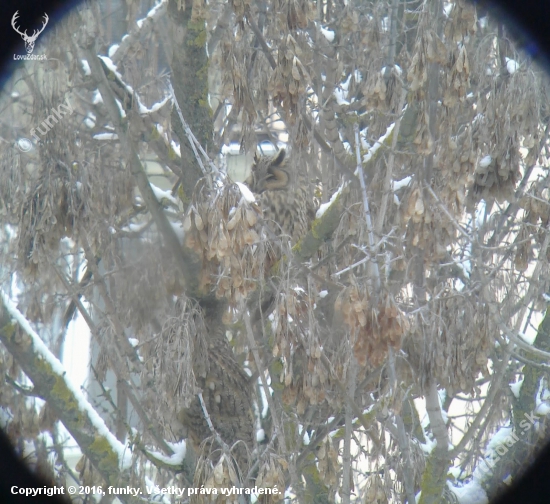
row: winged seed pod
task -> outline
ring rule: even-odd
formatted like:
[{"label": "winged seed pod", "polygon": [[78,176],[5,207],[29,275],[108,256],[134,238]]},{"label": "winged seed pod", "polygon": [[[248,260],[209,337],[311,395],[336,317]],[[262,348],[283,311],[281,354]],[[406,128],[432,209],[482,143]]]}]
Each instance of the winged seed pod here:
[{"label": "winged seed pod", "polygon": [[202,287],[213,286],[218,297],[225,297],[233,306],[256,288],[256,282],[262,269],[260,265],[264,259],[264,248],[261,244],[259,222],[260,210],[255,203],[248,202],[242,195],[238,185],[226,184],[213,195],[204,187],[195,194],[193,204],[188,214],[184,219],[185,245],[202,257],[203,265],[201,283]]},{"label": "winged seed pod", "polygon": [[367,292],[360,293],[356,285],[352,285],[341,292],[335,303],[335,311],[339,311],[343,316],[344,323],[349,327],[354,354],[358,362],[364,367],[369,361],[374,367],[379,365],[387,358],[388,345],[396,350],[400,348],[403,337],[409,329],[409,324],[405,316],[397,306],[392,297],[388,294],[383,295],[376,306],[372,306]]}]

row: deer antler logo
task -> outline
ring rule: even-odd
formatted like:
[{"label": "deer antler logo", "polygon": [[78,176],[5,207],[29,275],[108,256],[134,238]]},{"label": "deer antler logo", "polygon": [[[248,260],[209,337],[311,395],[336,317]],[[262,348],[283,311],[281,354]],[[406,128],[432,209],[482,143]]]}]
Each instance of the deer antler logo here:
[{"label": "deer antler logo", "polygon": [[48,16],[45,12],[44,16],[43,27],[39,30],[34,30],[34,32],[31,36],[27,35],[26,29],[23,33],[16,25],[16,21],[19,16],[18,11],[16,11],[11,20],[11,24],[14,30],[19,34],[20,34],[24,41],[26,50],[29,55],[33,53],[35,42],[38,36],[45,28],[49,20]]}]

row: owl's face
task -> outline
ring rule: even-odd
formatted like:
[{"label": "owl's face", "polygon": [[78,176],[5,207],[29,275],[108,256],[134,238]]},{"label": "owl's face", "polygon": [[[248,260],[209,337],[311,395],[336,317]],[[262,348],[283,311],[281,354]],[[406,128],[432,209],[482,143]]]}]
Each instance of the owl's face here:
[{"label": "owl's face", "polygon": [[268,158],[259,158],[256,154],[250,176],[246,179],[245,183],[250,187],[251,191],[257,194],[261,194],[265,191],[280,190],[284,190],[288,188],[290,178],[288,170],[284,163],[286,152],[282,148],[275,156]]}]

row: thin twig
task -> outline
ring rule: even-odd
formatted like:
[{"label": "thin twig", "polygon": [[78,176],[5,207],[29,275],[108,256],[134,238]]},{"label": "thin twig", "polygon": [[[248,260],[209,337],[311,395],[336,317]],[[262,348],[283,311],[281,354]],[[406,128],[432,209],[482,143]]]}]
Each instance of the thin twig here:
[{"label": "thin twig", "polygon": [[200,289],[198,275],[200,259],[188,249],[182,249],[180,242],[160,203],[157,199],[152,189],[146,172],[137,152],[136,146],[122,122],[120,112],[114,96],[98,58],[94,51],[92,46],[85,48],[84,52],[110,118],[113,124],[133,177],[138,187],[144,202],[152,216],[159,232],[165,241],[165,245],[170,252],[178,268],[184,276],[190,297],[200,294]]},{"label": "thin twig", "polygon": [[208,163],[212,172],[218,174],[219,172],[216,166],[211,160],[200,143],[196,138],[189,125],[184,118],[180,106],[178,102],[172,85],[170,81],[168,81],[168,88],[169,90],[183,128],[187,136],[196,159],[204,175],[207,175],[207,171],[199,154],[198,150]]},{"label": "thin twig", "polygon": [[276,65],[276,62],[271,53],[270,49],[265,40],[254,20],[248,15],[247,20],[252,30],[261,46],[264,53],[272,69],[275,69]]},{"label": "thin twig", "polygon": [[395,163],[395,153],[400,131],[401,123],[404,113],[404,107],[407,91],[403,84],[397,111],[401,112],[396,120],[393,132],[391,149],[390,150],[386,167],[386,173],[379,212],[378,215],[375,226],[375,230],[378,235],[382,233],[383,224],[388,205],[389,197],[392,187],[393,168]]},{"label": "thin twig", "polygon": [[270,408],[275,428],[276,434],[279,438],[282,449],[285,454],[288,453],[287,450],[284,432],[279,419],[276,413],[277,410],[273,401],[269,388],[265,374],[265,368],[259,354],[256,343],[254,339],[249,313],[245,309],[243,318],[245,323],[246,333],[256,366],[259,371],[261,381],[269,408]]},{"label": "thin twig", "polygon": [[208,426],[210,430],[214,436],[217,442],[223,449],[224,453],[229,454],[230,450],[229,446],[223,440],[214,427],[205,404],[201,391],[198,396],[204,416],[207,422]]},{"label": "thin twig", "polygon": [[357,363],[355,357],[352,355],[348,373],[348,392],[349,396],[345,406],[345,423],[344,450],[342,460],[343,469],[342,484],[342,504],[350,504],[351,494],[352,470],[351,465],[352,460],[351,455],[351,440],[353,428],[353,409],[351,405],[351,400],[355,395],[357,372]]},{"label": "thin twig", "polygon": [[[402,468],[404,479],[405,492],[409,504],[415,504],[415,494],[413,472],[411,465],[410,454],[410,444],[406,434],[403,419],[396,411],[394,414],[395,422],[397,429],[397,439],[401,454]],[[394,394],[398,387],[396,370],[395,369],[395,357],[393,348],[389,347],[389,368],[393,391]]]},{"label": "thin twig", "polygon": [[459,224],[439,198],[430,186],[426,185],[425,189],[429,192],[443,212],[444,212],[458,231],[470,241],[468,242],[473,242],[473,239],[463,227]]},{"label": "thin twig", "polygon": [[489,391],[483,404],[469,428],[460,441],[449,454],[450,461],[458,456],[459,456],[474,436],[481,423],[486,416],[493,403],[495,397],[500,388],[501,382],[503,379],[508,368],[508,363],[513,346],[510,342],[505,348],[503,357],[495,373],[491,382]]},{"label": "thin twig", "polygon": [[[150,433],[152,437],[165,452],[170,455],[174,453],[172,449],[160,434],[160,429],[154,420],[143,409],[134,392],[136,387],[132,379],[127,365],[127,361],[123,356],[119,347],[115,342],[114,346],[115,350],[114,354],[110,356],[111,367],[117,377],[118,382],[122,383],[128,398],[132,404],[143,425]],[[54,266],[54,270],[60,279],[68,293],[72,298],[84,320],[89,328],[92,335],[99,341],[101,340],[99,331],[88,312],[77,295],[73,290],[71,286],[57,266]],[[138,358],[137,363],[141,363]]]},{"label": "thin twig", "polygon": [[380,276],[378,265],[375,260],[376,254],[374,231],[369,207],[366,184],[365,183],[361,157],[360,151],[359,128],[356,122],[354,126],[356,149],[357,172],[359,179],[363,198],[363,202],[368,235],[368,242],[372,260],[370,264],[372,265],[372,272],[374,277],[376,293],[378,293],[381,285]]},{"label": "thin twig", "polygon": [[14,380],[7,374],[5,374],[5,378],[6,382],[16,389],[19,392],[23,395],[27,397],[37,397],[41,398],[41,396],[35,392],[35,391],[34,387],[28,387],[21,385]]}]

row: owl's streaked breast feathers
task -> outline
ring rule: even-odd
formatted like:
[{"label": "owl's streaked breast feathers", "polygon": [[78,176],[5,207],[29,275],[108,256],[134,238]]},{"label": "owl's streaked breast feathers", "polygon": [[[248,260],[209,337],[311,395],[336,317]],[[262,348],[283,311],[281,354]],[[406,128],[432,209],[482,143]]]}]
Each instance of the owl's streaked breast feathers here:
[{"label": "owl's streaked breast feathers", "polygon": [[[255,446],[255,423],[253,410],[252,391],[250,380],[234,357],[231,347],[222,331],[216,331],[209,336],[207,358],[207,362],[201,363],[196,360],[193,367],[198,386],[201,390],[206,409],[216,432],[229,447],[241,471],[246,472],[250,464],[249,457]],[[197,396],[190,406],[179,413],[179,419],[188,430],[187,434],[197,450],[205,439],[212,437],[213,433],[205,417],[201,403]],[[216,445],[217,451],[212,457],[213,461],[217,462],[221,453],[220,447]]]},{"label": "owl's streaked breast feathers", "polygon": [[292,168],[288,162],[285,149],[281,149],[274,157],[256,157],[250,175],[246,181],[252,192],[256,193],[263,210],[263,215],[270,229],[278,236],[288,236],[293,244],[297,242],[307,233],[312,217],[315,213],[315,205],[309,196],[306,175]]},{"label": "owl's streaked breast feathers", "polygon": [[[232,450],[232,454],[242,470],[246,470],[250,465],[250,455],[254,450],[256,444],[255,435],[255,419],[253,411],[253,391],[249,379],[235,358],[223,331],[210,330],[208,341],[207,362],[201,363],[197,360],[192,366],[198,386],[201,390],[205,406],[215,431]],[[283,148],[273,157],[256,157],[252,171],[246,182],[251,191],[255,193],[262,208],[264,220],[273,234],[290,239],[292,244],[297,243],[307,232],[315,210],[313,200],[309,195],[307,177],[288,162],[286,152]],[[188,431],[188,436],[198,450],[205,439],[212,438],[213,433],[206,419],[199,399],[195,398],[187,409],[181,410],[180,419]],[[220,447],[214,442],[215,453],[211,459],[216,463],[221,453]]]}]

